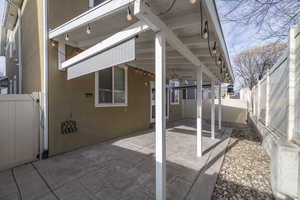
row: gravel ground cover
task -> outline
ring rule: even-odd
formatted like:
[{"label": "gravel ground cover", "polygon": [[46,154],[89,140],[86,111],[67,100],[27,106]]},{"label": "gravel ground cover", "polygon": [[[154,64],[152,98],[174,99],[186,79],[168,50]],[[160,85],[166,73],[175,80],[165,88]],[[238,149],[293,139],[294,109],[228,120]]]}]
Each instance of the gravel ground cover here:
[{"label": "gravel ground cover", "polygon": [[214,200],[240,199],[259,200],[273,200],[273,198],[270,182],[270,160],[267,154],[261,145],[260,139],[252,129],[248,127],[239,127],[233,129],[230,142],[227,148],[224,161],[219,175],[217,181],[212,198]]}]

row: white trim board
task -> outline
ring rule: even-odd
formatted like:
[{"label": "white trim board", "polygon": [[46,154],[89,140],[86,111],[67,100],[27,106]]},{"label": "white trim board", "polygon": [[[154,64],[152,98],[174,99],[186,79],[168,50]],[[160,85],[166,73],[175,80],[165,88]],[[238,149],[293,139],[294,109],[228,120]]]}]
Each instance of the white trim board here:
[{"label": "white trim board", "polygon": [[115,103],[114,100],[114,90],[115,92],[114,84],[114,80],[115,78],[114,73],[115,67],[116,66],[112,67],[112,103],[99,103],[99,72],[98,70],[95,74],[95,106],[96,108],[103,107],[127,107],[128,105],[128,68],[126,67],[124,67],[125,75],[125,102],[123,103]]},{"label": "white trim board", "polygon": [[95,55],[96,54],[104,51],[123,42],[136,36],[136,35],[149,29],[149,27],[142,22],[138,22],[121,31],[102,41],[88,49],[62,63],[62,69],[69,67],[83,60]]},{"label": "white trim board", "polygon": [[129,62],[135,60],[135,38],[132,39],[117,46],[102,53],[92,57],[77,64],[67,69],[67,76],[68,80],[72,79],[91,73],[107,68]]}]

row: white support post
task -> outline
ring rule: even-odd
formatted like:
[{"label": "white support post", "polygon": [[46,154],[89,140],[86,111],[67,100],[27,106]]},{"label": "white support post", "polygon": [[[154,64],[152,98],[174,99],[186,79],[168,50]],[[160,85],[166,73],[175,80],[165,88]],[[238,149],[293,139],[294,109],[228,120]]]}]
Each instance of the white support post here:
[{"label": "white support post", "polygon": [[66,46],[64,42],[60,41],[58,43],[58,69],[63,71],[67,71],[64,69],[62,69],[62,63],[65,62],[66,58],[66,51],[65,46]]},{"label": "white support post", "polygon": [[296,43],[295,38],[297,33],[295,27],[290,28],[289,43],[289,65],[289,73],[288,78],[289,82],[288,87],[288,102],[289,100],[288,107],[288,140],[292,140],[293,137],[295,132],[295,95],[296,75]]},{"label": "white support post", "polygon": [[203,79],[202,67],[198,67],[197,70],[197,156],[200,157],[202,156],[202,77]]},{"label": "white support post", "polygon": [[218,92],[218,123],[219,121],[218,126],[219,130],[223,129],[222,128],[221,121],[222,123],[222,110],[221,95],[221,83],[219,83]]},{"label": "white support post", "polygon": [[213,79],[211,82],[211,138],[214,139],[215,137],[215,83]]},{"label": "white support post", "polygon": [[267,75],[266,80],[266,110],[265,123],[267,127],[269,126],[270,122],[270,71],[268,68],[267,72],[266,77]]},{"label": "white support post", "polygon": [[166,39],[164,35],[158,32],[155,39],[155,92],[156,100],[155,98],[156,108],[156,116],[155,120],[156,124],[156,200],[166,200],[166,116],[166,72],[166,63],[165,59],[166,55]]},{"label": "white support post", "polygon": [[260,106],[261,92],[261,82],[259,79],[257,87],[258,90],[257,95],[257,123],[259,121],[260,117],[260,112],[261,114],[260,109],[261,107]]},{"label": "white support post", "polygon": [[49,81],[48,72],[48,0],[43,0],[43,48],[43,67],[44,65],[43,74],[42,94],[43,98],[42,100],[43,114],[43,130],[44,128],[43,137],[44,138],[43,145],[44,143],[43,155],[44,157],[48,157],[48,130],[48,116],[49,118],[48,111],[48,79]]}]

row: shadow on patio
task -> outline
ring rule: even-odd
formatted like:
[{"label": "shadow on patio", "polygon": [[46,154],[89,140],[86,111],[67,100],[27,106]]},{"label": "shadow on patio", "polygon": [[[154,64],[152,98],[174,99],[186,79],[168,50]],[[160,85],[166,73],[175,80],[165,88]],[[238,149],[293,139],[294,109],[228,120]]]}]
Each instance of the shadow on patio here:
[{"label": "shadow on patio", "polygon": [[[145,132],[83,148],[47,159],[30,164],[18,167],[13,170],[0,173],[0,199],[18,199],[18,189],[14,181],[14,177],[17,182],[23,199],[70,199],[74,200],[79,199],[102,199],[106,200],[123,199],[140,199],[155,199],[155,151],[154,147],[155,143],[155,135],[153,131]],[[203,137],[203,143],[204,155],[200,158],[196,157],[196,135],[191,133],[187,134],[182,130],[192,131],[194,120],[187,120],[189,121],[176,122],[174,128],[169,129],[167,136],[167,197],[172,200],[179,199],[210,199],[214,188],[218,173],[222,164],[223,158],[229,140],[230,132],[229,128],[221,132],[223,135],[214,140],[209,137]],[[228,149],[235,145],[233,142]]]}]

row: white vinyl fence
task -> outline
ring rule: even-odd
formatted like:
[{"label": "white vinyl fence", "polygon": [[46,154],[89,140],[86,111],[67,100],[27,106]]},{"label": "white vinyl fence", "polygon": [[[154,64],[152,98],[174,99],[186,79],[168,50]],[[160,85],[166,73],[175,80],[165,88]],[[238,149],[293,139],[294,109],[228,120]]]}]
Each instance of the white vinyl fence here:
[{"label": "white vinyl fence", "polygon": [[296,141],[300,142],[300,68],[300,37],[296,29],[292,29],[293,36],[290,38],[289,47],[286,53],[268,72],[251,91],[252,95],[252,102],[249,102],[250,107],[248,109],[252,118],[255,123],[259,123],[264,127],[270,130],[279,136],[283,136],[290,140],[292,139]]},{"label": "white vinyl fence", "polygon": [[39,112],[38,105],[33,99],[30,95],[0,95],[0,170],[12,167],[21,164],[35,160],[38,154],[39,148],[39,139],[38,135],[39,131]]},{"label": "white vinyl fence", "polygon": [[[246,124],[247,118],[247,102],[239,99],[223,99],[221,100],[222,110],[222,121],[224,122],[240,124]],[[183,100],[182,103],[182,108],[183,118],[195,118],[197,109],[196,108],[197,104],[196,100]],[[211,99],[204,99],[203,104],[203,118],[209,120],[211,117]],[[218,99],[215,99],[215,109],[216,123],[217,125],[218,113]]]}]

